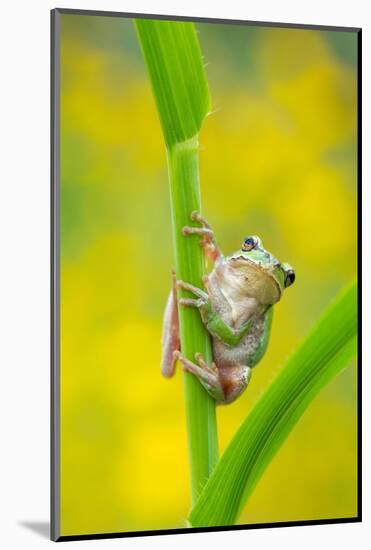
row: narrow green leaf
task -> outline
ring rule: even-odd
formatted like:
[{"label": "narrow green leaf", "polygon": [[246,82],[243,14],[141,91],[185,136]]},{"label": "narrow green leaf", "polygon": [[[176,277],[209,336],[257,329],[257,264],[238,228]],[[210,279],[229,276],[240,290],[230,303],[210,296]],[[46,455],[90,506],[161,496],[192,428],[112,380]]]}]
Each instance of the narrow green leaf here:
[{"label": "narrow green leaf", "polygon": [[207,80],[203,65],[199,43],[194,25],[190,22],[174,21],[136,20],[136,26],[142,47],[143,54],[147,65],[167,147],[189,140],[199,133],[203,120],[210,110],[211,104]]},{"label": "narrow green leaf", "polygon": [[240,427],[218,463],[190,514],[190,522],[193,527],[220,526],[234,524],[242,508],[268,465],[292,429],[319,391],[352,360],[357,351],[357,288],[354,283],[340,294],[333,304],[328,308],[299,348],[292,356]]},{"label": "narrow green leaf", "polygon": [[[167,147],[175,263],[177,278],[201,287],[204,270],[204,260],[198,236],[186,237],[182,234],[182,227],[191,224],[191,214],[193,210],[201,211],[198,156],[198,134],[203,120],[210,109],[210,98],[198,41],[194,25],[188,22],[136,20],[136,27],[149,73]],[[193,375],[185,373],[185,397],[193,503],[198,496],[218,459],[217,433],[215,407],[214,401]],[[201,352],[209,364],[212,359],[210,339],[197,311],[192,308],[179,308],[180,331],[182,354],[193,360],[196,352]]]}]

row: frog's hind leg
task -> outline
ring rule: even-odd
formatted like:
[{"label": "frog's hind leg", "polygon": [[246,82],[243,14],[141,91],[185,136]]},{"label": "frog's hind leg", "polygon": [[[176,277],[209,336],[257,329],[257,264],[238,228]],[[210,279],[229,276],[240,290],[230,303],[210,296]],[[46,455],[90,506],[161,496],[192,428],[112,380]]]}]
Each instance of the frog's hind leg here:
[{"label": "frog's hind leg", "polygon": [[218,371],[214,363],[213,362],[210,368],[199,352],[195,354],[195,358],[198,363],[198,365],[185,357],[178,351],[173,352],[174,360],[178,360],[182,363],[184,370],[196,376],[211,396],[218,402],[223,402],[225,398],[223,389],[219,378]]},{"label": "frog's hind leg", "polygon": [[162,352],[161,369],[163,376],[169,377],[174,376],[176,360],[174,357],[174,352],[180,350],[179,324],[176,291],[176,281],[175,270],[172,273],[172,288],[169,295],[165,309],[163,323],[162,346]]},{"label": "frog's hind leg", "polygon": [[219,374],[225,395],[224,405],[234,402],[246,389],[251,378],[252,370],[249,366],[238,364],[231,366],[219,369]]}]

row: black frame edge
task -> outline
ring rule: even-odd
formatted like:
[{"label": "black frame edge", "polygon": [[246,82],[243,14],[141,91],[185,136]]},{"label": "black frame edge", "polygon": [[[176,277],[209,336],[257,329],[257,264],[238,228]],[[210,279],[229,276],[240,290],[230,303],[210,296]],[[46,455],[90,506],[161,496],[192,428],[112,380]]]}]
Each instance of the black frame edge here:
[{"label": "black frame edge", "polygon": [[362,29],[359,29],[357,36],[357,234],[357,267],[358,283],[357,287],[358,323],[358,340],[357,385],[357,451],[358,455],[357,466],[358,494],[358,516],[362,522],[362,479],[363,475],[362,470]]},{"label": "black frame edge", "polygon": [[56,542],[63,542],[83,540],[111,539],[116,538],[125,538],[184,534],[205,533],[209,532],[234,531],[270,528],[277,528],[304,526],[331,525],[336,524],[358,523],[362,520],[358,517],[352,517],[348,518],[341,518],[317,520],[311,520],[291,521],[276,523],[265,523],[246,525],[220,526],[210,527],[172,529],[125,532],[102,533],[94,534],[60,536]]},{"label": "black frame edge", "polygon": [[50,469],[51,481],[50,504],[50,540],[57,541],[60,537],[60,392],[59,369],[59,292],[60,288],[59,271],[59,254],[60,250],[59,227],[59,175],[60,171],[59,146],[60,112],[59,106],[60,93],[60,23],[59,10],[51,10],[50,64],[51,79],[50,130],[51,139],[50,194],[51,206],[50,235],[51,281],[50,285],[51,299],[50,319],[51,323],[50,342],[51,361],[50,366],[50,406],[51,410],[50,437]]},{"label": "black frame edge", "polygon": [[269,27],[292,28],[306,30],[325,30],[343,32],[358,32],[361,28],[355,27],[322,25],[293,23],[258,21],[235,19],[212,18],[197,16],[187,16],[141,13],[92,10],[67,8],[54,8],[61,14],[112,17],[165,20],[184,21],[206,23],[225,24],[244,25]]}]

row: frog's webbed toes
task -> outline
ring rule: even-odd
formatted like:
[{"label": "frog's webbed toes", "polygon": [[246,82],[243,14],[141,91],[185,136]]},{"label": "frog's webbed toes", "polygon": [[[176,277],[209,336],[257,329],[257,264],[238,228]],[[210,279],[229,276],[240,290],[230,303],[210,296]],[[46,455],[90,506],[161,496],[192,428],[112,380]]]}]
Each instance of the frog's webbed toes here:
[{"label": "frog's webbed toes", "polygon": [[186,236],[195,234],[200,237],[200,245],[203,249],[207,259],[215,262],[220,255],[221,255],[221,251],[217,245],[214,232],[211,226],[205,218],[198,212],[194,211],[191,215],[191,219],[201,225],[201,227],[187,226],[182,227],[182,233]]},{"label": "frog's webbed toes", "polygon": [[199,366],[185,357],[179,352],[174,352],[174,359],[178,360],[182,363],[184,370],[196,376],[211,396],[218,401],[224,401],[224,393],[215,364],[211,367],[208,366],[200,354],[196,354],[196,359],[199,363]]},{"label": "frog's webbed toes", "polygon": [[214,234],[211,228],[203,227],[183,226],[182,231],[183,235],[186,236],[194,234],[201,236],[203,238],[201,242],[209,242],[213,240],[214,238]]},{"label": "frog's webbed toes", "polygon": [[206,292],[199,288],[191,284],[181,280],[177,280],[176,283],[178,289],[182,289],[190,292],[194,294],[199,298],[206,300],[208,299],[208,295]]},{"label": "frog's webbed toes", "polygon": [[201,380],[210,384],[215,383],[215,379],[217,378],[217,371],[214,372],[214,370],[208,367],[200,355],[196,353],[196,356],[201,357],[202,365],[200,366],[196,364],[182,355],[180,351],[175,351],[173,355],[174,359],[179,360],[182,364],[185,370],[197,376]]},{"label": "frog's webbed toes", "polygon": [[191,215],[191,219],[194,221],[196,221],[200,222],[200,220],[202,217],[200,213],[201,212],[199,212],[195,210],[196,211],[192,211]]},{"label": "frog's webbed toes", "polygon": [[211,374],[215,375],[216,374],[217,376],[217,370],[216,366],[214,362],[212,362],[210,368],[207,364],[201,353],[197,352],[196,351],[195,358],[196,361],[200,366],[202,368]]},{"label": "frog's webbed toes", "polygon": [[202,225],[203,227],[209,229],[212,233],[211,227],[209,223],[204,216],[202,216],[200,212],[196,211],[194,211],[191,213],[191,217],[192,221],[195,221]]},{"label": "frog's webbed toes", "polygon": [[200,308],[205,302],[204,300],[200,298],[198,299],[184,298],[180,298],[178,301],[178,303],[184,307],[191,307]]}]

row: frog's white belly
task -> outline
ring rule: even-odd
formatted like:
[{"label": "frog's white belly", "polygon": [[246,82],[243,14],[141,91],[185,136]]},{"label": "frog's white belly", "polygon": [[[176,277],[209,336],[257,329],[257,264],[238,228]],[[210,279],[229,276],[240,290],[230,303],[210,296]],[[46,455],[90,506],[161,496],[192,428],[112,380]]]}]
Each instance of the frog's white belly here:
[{"label": "frog's white belly", "polygon": [[245,365],[255,366],[249,362],[251,360],[260,344],[264,328],[265,316],[256,314],[253,318],[253,325],[250,331],[242,339],[237,346],[230,347],[217,338],[213,338],[213,348],[214,360],[218,368],[228,368],[239,365],[242,369],[244,364]]},{"label": "frog's white belly", "polygon": [[236,290],[230,287],[221,288],[221,292],[227,301],[230,307],[230,312],[232,325],[236,328],[240,327],[257,312],[258,304],[255,298],[248,296],[241,296],[239,293],[236,297]]}]

